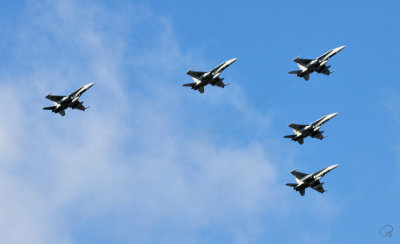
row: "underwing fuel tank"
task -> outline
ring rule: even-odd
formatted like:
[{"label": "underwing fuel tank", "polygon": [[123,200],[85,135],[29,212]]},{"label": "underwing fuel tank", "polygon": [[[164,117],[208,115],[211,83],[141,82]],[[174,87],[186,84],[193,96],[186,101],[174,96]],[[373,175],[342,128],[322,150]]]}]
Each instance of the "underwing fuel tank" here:
[{"label": "underwing fuel tank", "polygon": [[319,65],[323,66],[324,65],[329,61],[327,60],[324,61],[320,63],[322,64]]},{"label": "underwing fuel tank", "polygon": [[216,74],[213,76],[213,79],[218,79],[218,78],[220,75],[220,73]]},{"label": "underwing fuel tank", "polygon": [[77,97],[73,99],[71,103],[73,104],[77,102],[79,98],[80,97]]}]

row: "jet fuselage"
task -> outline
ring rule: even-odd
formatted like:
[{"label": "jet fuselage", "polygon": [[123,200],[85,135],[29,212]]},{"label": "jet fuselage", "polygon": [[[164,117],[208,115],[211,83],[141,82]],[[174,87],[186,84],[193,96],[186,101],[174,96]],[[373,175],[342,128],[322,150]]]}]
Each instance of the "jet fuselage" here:
[{"label": "jet fuselage", "polygon": [[295,176],[296,182],[297,183],[287,183],[286,185],[293,187],[294,190],[299,191],[302,196],[304,196],[306,187],[310,187],[319,192],[323,194],[326,190],[321,186],[325,183],[324,182],[320,182],[320,180],[323,176],[337,167],[338,167],[338,164],[335,164],[317,172],[312,174],[306,174],[298,172],[294,169],[291,173]]},{"label": "jet fuselage", "polygon": [[[238,59],[234,58],[222,63],[213,69],[208,72],[197,72],[192,73],[193,71],[191,70],[187,72],[187,74],[192,76],[194,83],[184,84],[184,86],[188,86],[195,90],[200,90],[201,92],[204,91],[204,86],[210,84],[213,86],[219,86],[223,88],[227,85],[223,83],[224,78],[220,78],[221,72],[232,64]],[[202,75],[198,76],[199,73]]]},{"label": "jet fuselage", "polygon": [[295,62],[299,64],[300,70],[296,71],[292,71],[288,73],[294,74],[307,80],[309,79],[309,75],[314,72],[321,73],[328,75],[332,73],[329,69],[331,66],[326,65],[329,59],[345,48],[345,46],[342,46],[337,48],[330,50],[324,54],[317,58],[312,60],[306,59],[300,59],[300,57],[297,58],[293,60]]},{"label": "jet fuselage", "polygon": [[222,79],[219,77],[224,69],[225,69],[235,62],[237,59],[238,58],[234,58],[223,63],[218,66],[210,71],[204,74],[199,80],[202,81],[196,86],[204,86],[208,84],[214,85],[223,80],[223,77]]},{"label": "jet fuselage", "polygon": [[303,125],[296,125],[293,123],[288,126],[294,129],[293,130],[295,134],[293,135],[285,136],[285,138],[290,138],[294,141],[296,141],[302,144],[304,139],[305,138],[309,136],[313,138],[323,139],[324,138],[323,133],[325,131],[320,131],[322,125],[337,115],[339,113],[335,113],[324,116],[310,124],[305,126]]},{"label": "jet fuselage", "polygon": [[[52,96],[51,94],[45,97],[53,101],[55,105],[56,106],[52,107],[43,108],[47,110],[51,109],[52,112],[57,113],[63,113],[64,115],[64,110],[70,107],[71,108],[78,108],[82,110],[87,109],[83,106],[83,102],[80,102],[79,99],[82,94],[94,85],[94,83],[90,83],[84,86],[83,86],[74,92],[67,96]],[[60,97],[60,99],[56,99],[59,98]]]}]

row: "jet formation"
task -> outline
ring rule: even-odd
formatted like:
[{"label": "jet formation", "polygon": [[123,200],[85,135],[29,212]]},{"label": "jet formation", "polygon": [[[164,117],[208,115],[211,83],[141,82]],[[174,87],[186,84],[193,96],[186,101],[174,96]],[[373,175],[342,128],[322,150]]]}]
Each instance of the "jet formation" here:
[{"label": "jet formation", "polygon": [[321,184],[320,180],[323,176],[329,172],[339,166],[337,165],[339,164],[335,164],[312,174],[308,174],[300,172],[296,170],[291,171],[291,172],[295,177],[297,183],[288,183],[285,185],[292,187],[293,187],[294,190],[299,192],[301,196],[305,196],[305,190],[308,186],[315,190],[321,193],[323,193],[327,191],[321,186],[325,183],[323,181]]},{"label": "jet formation", "polygon": [[204,87],[209,84],[213,86],[218,86],[223,88],[228,85],[230,85],[223,82],[224,78],[220,78],[220,76],[223,70],[224,70],[232,64],[238,59],[234,58],[229,60],[222,63],[213,69],[208,72],[202,72],[189,70],[189,71],[185,73],[192,77],[194,82],[192,83],[187,83],[182,85],[185,87],[190,87],[194,90],[198,90],[200,93],[204,93]]},{"label": "jet formation", "polygon": [[88,107],[83,106],[83,102],[80,102],[79,99],[82,94],[94,85],[94,83],[90,83],[88,84],[83,86],[74,92],[69,95],[65,96],[58,96],[50,94],[46,96],[46,98],[52,101],[54,101],[53,102],[55,106],[45,107],[44,106],[43,110],[50,110],[55,113],[59,113],[61,116],[65,116],[65,109],[69,108],[83,110],[81,111],[85,111]]},{"label": "jet formation", "polygon": [[[194,82],[183,84],[184,87],[190,87],[194,90],[198,90],[200,93],[204,93],[204,87],[208,85],[217,86],[223,88],[229,84],[225,84],[220,76],[223,71],[237,60],[237,57],[224,62],[207,72],[189,70],[186,74],[192,77]],[[334,72],[329,70],[330,66],[326,65],[329,59],[346,47],[342,46],[331,50],[316,59],[301,59],[298,57],[292,61],[297,63],[301,70],[288,72],[291,74],[295,74],[299,77],[303,77],[307,82],[312,71],[328,75]],[[78,109],[84,111],[89,107],[83,106],[83,102],[79,101],[80,96],[94,85],[93,82],[83,86],[69,95],[65,96],[58,96],[50,94],[45,97],[54,102],[54,106],[44,107],[43,110],[50,110],[55,113],[65,116],[65,111],[67,108]],[[285,184],[300,192],[301,197],[305,195],[305,190],[308,186],[321,193],[326,192],[320,180],[324,175],[338,166],[338,164],[335,164],[312,174],[307,174],[299,172],[295,170],[291,171],[295,178],[297,183],[289,183]],[[337,115],[337,113],[333,113],[325,116],[308,125],[304,125],[292,123],[289,125],[293,130],[295,134],[284,136],[284,138],[289,138],[296,141],[300,144],[304,144],[304,138],[308,137],[317,138],[321,140],[326,137],[320,129],[322,125]]]},{"label": "jet formation", "polygon": [[330,50],[321,56],[315,59],[302,59],[299,57],[295,58],[293,61],[297,63],[300,69],[301,70],[291,71],[290,70],[289,74],[295,74],[299,77],[303,77],[307,82],[309,79],[310,74],[314,72],[321,73],[327,75],[329,75],[335,71],[329,71],[330,65],[326,65],[329,59],[345,48],[345,46],[340,46],[340,47]]},{"label": "jet formation", "polygon": [[287,135],[283,137],[286,138],[290,138],[294,141],[296,141],[300,144],[304,144],[304,138],[308,137],[309,136],[313,138],[317,138],[321,140],[327,137],[327,136],[322,135],[324,131],[320,131],[321,126],[328,121],[337,115],[339,113],[333,113],[322,117],[314,122],[308,125],[304,125],[292,123],[288,125],[288,126],[292,128],[295,134],[293,135]]}]

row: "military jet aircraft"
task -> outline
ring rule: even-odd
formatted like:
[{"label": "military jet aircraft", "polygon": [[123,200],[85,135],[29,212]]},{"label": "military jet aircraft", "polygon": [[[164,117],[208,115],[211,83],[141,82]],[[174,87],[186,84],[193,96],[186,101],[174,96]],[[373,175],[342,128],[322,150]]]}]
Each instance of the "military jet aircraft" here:
[{"label": "military jet aircraft", "polygon": [[74,92],[67,96],[58,96],[52,95],[50,94],[46,96],[46,98],[54,102],[55,106],[47,107],[43,108],[43,110],[50,110],[55,113],[59,113],[60,115],[65,116],[65,109],[69,108],[82,110],[83,111],[87,109],[89,107],[84,107],[82,102],[78,100],[82,94],[94,85],[94,83],[90,83],[88,84],[83,86]]},{"label": "military jet aircraft", "polygon": [[309,136],[313,138],[317,138],[321,140],[327,136],[323,136],[323,132],[325,132],[319,130],[323,124],[331,119],[337,115],[339,113],[334,113],[322,117],[309,125],[303,125],[292,123],[288,125],[288,126],[292,128],[295,134],[293,135],[287,135],[283,137],[286,138],[290,138],[294,141],[300,142],[299,143],[299,144],[303,144],[305,138]]},{"label": "military jet aircraft", "polygon": [[209,84],[213,86],[218,86],[223,88],[228,85],[223,82],[223,78],[218,77],[221,75],[222,71],[228,67],[238,59],[234,58],[222,63],[213,69],[208,72],[202,72],[189,70],[189,71],[185,73],[187,74],[193,78],[194,82],[192,83],[183,84],[183,86],[187,87],[191,87],[192,89],[197,90],[201,93],[204,93],[204,87]]},{"label": "military jet aircraft", "polygon": [[315,59],[302,59],[299,57],[295,58],[293,61],[297,63],[300,69],[301,70],[291,71],[290,70],[289,74],[295,74],[299,77],[303,77],[307,82],[309,79],[309,77],[312,72],[323,73],[321,74],[329,75],[335,71],[329,71],[330,65],[326,66],[328,60],[343,49],[346,47],[344,46],[340,46],[340,47],[330,50],[321,56]]},{"label": "military jet aircraft", "polygon": [[337,165],[339,164],[335,164],[312,174],[308,174],[299,172],[295,170],[291,171],[291,172],[295,177],[297,183],[287,183],[286,185],[291,187],[295,190],[299,192],[301,196],[305,196],[305,188],[310,187],[315,190],[321,193],[323,193],[327,191],[321,186],[325,183],[323,181],[321,184],[320,180],[324,175],[339,166]]}]

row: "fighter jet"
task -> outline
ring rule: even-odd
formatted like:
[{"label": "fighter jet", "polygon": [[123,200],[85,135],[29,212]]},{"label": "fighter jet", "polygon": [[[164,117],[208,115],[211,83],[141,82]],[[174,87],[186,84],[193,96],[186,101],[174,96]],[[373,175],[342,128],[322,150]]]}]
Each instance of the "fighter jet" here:
[{"label": "fighter jet", "polygon": [[220,78],[219,76],[221,75],[222,71],[228,67],[238,59],[234,58],[222,63],[213,69],[208,72],[202,72],[189,70],[189,71],[185,73],[187,74],[193,78],[194,82],[192,83],[183,84],[184,87],[190,87],[195,90],[197,90],[201,93],[204,93],[204,87],[209,84],[213,86],[218,86],[223,88],[228,85],[223,82],[224,78]]},{"label": "fighter jet", "polygon": [[309,125],[303,125],[292,123],[288,125],[288,126],[292,128],[295,134],[293,135],[288,135],[283,137],[286,138],[290,138],[294,141],[296,141],[300,143],[298,144],[303,144],[305,138],[309,136],[313,138],[317,138],[321,140],[328,136],[323,136],[323,132],[325,132],[319,130],[323,124],[331,119],[337,115],[339,113],[334,113],[322,117]]},{"label": "fighter jet", "polygon": [[52,95],[50,94],[46,96],[46,98],[52,101],[53,101],[55,106],[47,107],[43,108],[43,110],[50,110],[55,113],[59,113],[60,115],[65,116],[65,109],[69,108],[82,110],[83,111],[87,109],[89,107],[84,107],[82,102],[78,100],[82,94],[94,85],[94,83],[90,83],[88,84],[83,86],[74,92],[67,96],[58,96]]},{"label": "fighter jet", "polygon": [[291,171],[291,172],[295,177],[297,183],[287,183],[286,185],[291,187],[295,190],[299,192],[301,196],[305,196],[305,188],[310,187],[315,190],[321,193],[323,193],[327,191],[321,186],[325,183],[323,181],[321,184],[320,180],[324,175],[339,166],[337,165],[339,164],[335,164],[312,174],[307,174],[299,172],[295,170]]},{"label": "fighter jet", "polygon": [[307,82],[309,79],[309,77],[312,72],[323,73],[321,74],[329,75],[335,71],[329,71],[330,65],[326,66],[328,60],[343,49],[346,47],[344,46],[340,46],[340,47],[330,50],[321,56],[315,59],[302,59],[299,57],[295,58],[293,61],[297,63],[300,69],[301,70],[291,71],[290,70],[289,74],[295,74],[299,77],[303,77]]}]

